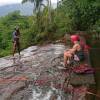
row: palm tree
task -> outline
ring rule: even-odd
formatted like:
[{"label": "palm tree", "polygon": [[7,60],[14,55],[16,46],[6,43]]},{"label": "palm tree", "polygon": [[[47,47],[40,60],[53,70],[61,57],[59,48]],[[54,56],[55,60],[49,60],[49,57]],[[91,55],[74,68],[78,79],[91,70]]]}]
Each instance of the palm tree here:
[{"label": "palm tree", "polygon": [[[37,21],[36,21],[38,28],[39,31],[41,27],[42,14],[41,11],[43,11],[43,7],[46,8],[48,8],[48,24],[51,24],[52,20],[51,22],[51,0],[46,0],[47,4],[46,2],[44,5],[44,2],[45,0],[23,0],[22,3],[30,2],[34,4],[34,8],[33,12],[35,12]],[[44,21],[44,23],[45,23],[45,22]]]},{"label": "palm tree", "polygon": [[34,11],[36,12],[40,12],[42,6],[44,6],[43,1],[45,0],[23,0],[22,3],[22,4],[28,2],[34,3]]},{"label": "palm tree", "polygon": [[57,7],[58,9],[59,1],[59,0],[57,0]]},{"label": "palm tree", "polygon": [[22,3],[22,4],[28,2],[30,2],[34,4],[34,8],[33,11],[36,15],[36,21],[37,25],[39,28],[37,29],[40,29],[41,23],[40,25],[41,20],[40,22],[41,18],[40,20],[41,16],[41,13],[40,13],[43,6],[45,6],[43,3],[44,0],[23,0]]},{"label": "palm tree", "polygon": [[51,0],[47,0],[48,12],[48,17],[50,24],[51,22]]}]

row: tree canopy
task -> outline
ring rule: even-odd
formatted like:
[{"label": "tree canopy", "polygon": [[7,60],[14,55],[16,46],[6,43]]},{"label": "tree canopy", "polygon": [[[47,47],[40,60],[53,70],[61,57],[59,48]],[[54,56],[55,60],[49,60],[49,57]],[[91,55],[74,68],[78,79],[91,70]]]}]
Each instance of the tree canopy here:
[{"label": "tree canopy", "polygon": [[[100,34],[100,12],[99,14],[100,8],[100,0],[61,0],[57,0],[57,4],[56,8],[52,7],[55,5],[52,5],[51,0],[23,0],[22,3],[28,2],[29,1],[33,3],[35,8],[33,10],[33,15],[31,16],[22,16],[19,11],[14,11],[16,12],[11,13],[4,17],[0,17],[0,49],[1,51],[0,56],[2,56],[11,53],[12,44],[11,40],[12,38],[12,34],[13,30],[16,25],[20,26],[21,36],[21,44],[22,49],[37,43],[37,44],[42,43],[48,41],[53,41],[60,38],[66,33],[76,31],[86,31],[87,34],[90,34],[90,32],[95,32],[99,34]],[[43,2],[46,1],[46,3]]]}]

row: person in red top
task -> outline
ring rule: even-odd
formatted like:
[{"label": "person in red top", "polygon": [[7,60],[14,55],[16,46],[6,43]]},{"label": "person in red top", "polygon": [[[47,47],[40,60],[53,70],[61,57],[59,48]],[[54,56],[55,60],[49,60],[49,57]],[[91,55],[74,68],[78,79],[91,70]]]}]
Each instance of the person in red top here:
[{"label": "person in red top", "polygon": [[80,37],[77,35],[73,35],[70,37],[73,44],[74,44],[72,48],[64,52],[64,66],[67,67],[65,66],[69,63],[69,59],[74,55],[76,55],[80,61],[84,60],[84,50],[82,49],[85,49],[81,46],[80,41]]}]

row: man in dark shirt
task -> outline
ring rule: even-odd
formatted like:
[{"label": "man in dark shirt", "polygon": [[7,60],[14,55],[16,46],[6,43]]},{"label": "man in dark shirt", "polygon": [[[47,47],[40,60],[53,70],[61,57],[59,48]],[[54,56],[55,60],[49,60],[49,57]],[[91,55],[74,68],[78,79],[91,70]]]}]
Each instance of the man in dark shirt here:
[{"label": "man in dark shirt", "polygon": [[20,56],[20,41],[19,43],[20,36],[20,32],[18,27],[16,27],[15,30],[12,35],[13,35],[13,57],[14,55],[17,47],[17,49]]}]

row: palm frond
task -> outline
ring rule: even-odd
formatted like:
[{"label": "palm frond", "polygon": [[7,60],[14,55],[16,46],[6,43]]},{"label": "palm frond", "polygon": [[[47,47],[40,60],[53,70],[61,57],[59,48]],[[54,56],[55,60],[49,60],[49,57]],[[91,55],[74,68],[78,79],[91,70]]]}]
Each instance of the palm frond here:
[{"label": "palm frond", "polygon": [[22,4],[28,2],[35,2],[35,0],[22,0]]}]

